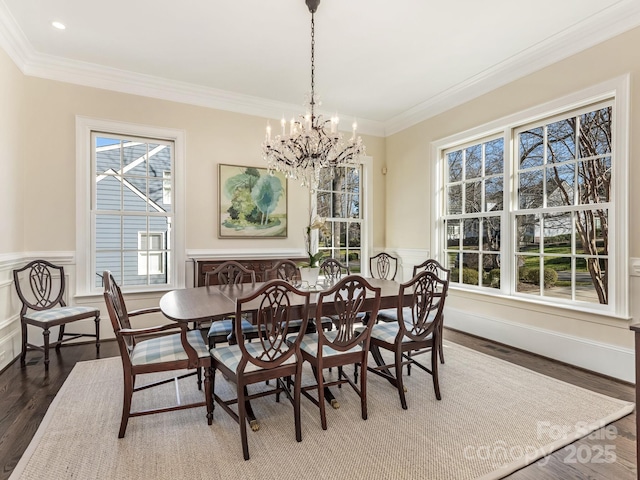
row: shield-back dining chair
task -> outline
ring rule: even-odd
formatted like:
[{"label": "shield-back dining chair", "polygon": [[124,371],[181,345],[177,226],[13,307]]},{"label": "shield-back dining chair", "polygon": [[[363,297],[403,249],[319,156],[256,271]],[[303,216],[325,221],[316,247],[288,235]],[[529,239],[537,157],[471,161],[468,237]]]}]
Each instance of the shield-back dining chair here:
[{"label": "shield-back dining chair", "polygon": [[370,257],[369,262],[370,275],[374,278],[389,280],[394,280],[397,274],[398,264],[398,258],[391,255],[385,252],[382,252],[374,256]]},{"label": "shield-back dining chair", "polygon": [[[450,270],[445,268],[435,259],[428,259],[421,264],[413,266],[413,278],[421,271],[429,271],[433,273],[445,283],[448,291],[450,276]],[[380,311],[378,317],[381,320],[385,322],[396,322],[398,318],[397,309],[386,309]],[[438,337],[439,344],[438,346],[440,363],[444,364],[443,336],[444,312],[442,314],[443,318],[439,325],[440,329],[440,334]],[[408,368],[410,373],[410,365]]]},{"label": "shield-back dining chair", "polygon": [[[448,284],[430,271],[422,271],[409,281],[400,285],[399,289],[396,322],[382,322],[372,326],[370,348],[377,366],[368,367],[370,371],[384,377],[397,388],[403,410],[407,407],[402,371],[404,365],[412,364],[432,375],[436,399],[441,400],[438,376],[438,350],[443,312]],[[428,351],[431,351],[431,369],[416,361],[416,356]],[[385,362],[380,351],[382,349],[393,353],[393,363]],[[402,306],[405,298],[411,298],[410,306]]]},{"label": "shield-back dining chair", "polygon": [[[228,285],[245,283],[249,282],[256,284],[256,272],[245,267],[237,261],[230,260],[224,262],[218,266],[212,271],[206,273],[205,280],[205,285]],[[212,318],[212,322],[207,334],[208,340],[209,348],[213,348],[218,342],[226,342],[229,336],[233,331],[233,319],[228,316]],[[253,338],[257,337],[257,327],[250,322],[247,318],[241,317],[241,321],[243,334],[249,338]]]},{"label": "shield-back dining chair", "polygon": [[345,275],[350,275],[350,268],[334,258],[326,258],[320,265],[320,273],[325,279],[325,283],[332,284],[341,279]]},{"label": "shield-back dining chair", "polygon": [[[263,285],[249,296],[236,300],[236,313],[238,317],[249,311],[253,317],[255,324],[263,333],[256,341],[250,343],[242,338],[241,324],[235,324],[238,345],[218,345],[211,349],[213,371],[214,399],[239,425],[244,459],[249,460],[249,452],[246,426],[247,414],[245,402],[268,395],[276,394],[276,401],[283,392],[293,405],[296,441],[301,441],[302,437],[300,419],[300,395],[302,372],[302,361],[300,355],[300,342],[305,331],[308,318],[310,291],[303,292],[284,280],[271,280]],[[228,380],[236,385],[236,397],[229,399],[223,399],[215,393],[215,376],[218,369]],[[276,380],[276,386],[249,394],[247,386],[269,380]],[[302,322],[297,334],[288,336],[290,322],[300,318]],[[294,391],[292,396],[284,379],[294,376]],[[237,411],[233,410],[232,405],[236,405]]]},{"label": "shield-back dining chair", "polygon": [[[97,354],[100,347],[100,310],[94,307],[82,306],[67,306],[64,299],[66,281],[64,267],[55,265],[45,260],[34,260],[21,268],[13,270],[14,284],[19,298],[22,304],[20,314],[22,338],[22,349],[20,358],[21,366],[25,366],[27,351],[34,350],[44,351],[45,370],[49,369],[49,350],[52,346],[59,352],[62,344],[80,337],[90,337],[95,338]],[[90,318],[95,321],[95,334],[85,333],[70,333],[65,331],[66,324]],[[28,324],[43,329],[43,346],[36,345],[28,341]],[[59,326],[58,340],[52,343],[49,341],[50,329]]]},{"label": "shield-back dining chair", "polygon": [[[367,311],[377,314],[380,305],[381,289],[373,286],[365,279],[358,275],[351,275],[342,278],[332,287],[319,293],[317,301],[315,318],[322,318],[330,308],[335,325],[335,329],[326,332],[321,329],[315,333],[305,335],[300,346],[303,360],[310,362],[317,384],[303,387],[302,394],[319,407],[322,429],[327,429],[325,402],[325,387],[348,383],[359,396],[361,401],[361,417],[367,420],[367,379],[366,372],[369,344],[372,322],[356,328],[360,324],[360,315]],[[342,366],[359,363],[363,371],[359,386],[344,373]],[[338,366],[337,379],[325,382],[322,370]],[[317,390],[317,398],[309,392],[313,390]],[[370,301],[371,306],[367,309],[366,299]]]},{"label": "shield-back dining chair", "polygon": [[[144,328],[133,328],[130,319],[141,315],[160,312],[160,308],[155,308],[127,311],[121,291],[110,272],[106,270],[103,274],[104,288],[104,298],[118,344],[123,365],[124,379],[124,393],[122,415],[118,438],[124,437],[130,417],[152,414],[197,407],[206,406],[208,424],[212,425],[213,409],[211,374],[211,357],[199,330],[188,330],[186,323],[174,323]],[[201,368],[205,369],[205,396],[204,401],[181,405],[179,397],[175,405],[149,410],[131,411],[133,393],[138,391],[172,382],[177,378],[191,376]],[[136,376],[143,374],[179,370],[197,369],[191,373],[158,381],[147,385],[136,387]],[[149,338],[152,334],[161,335]]]},{"label": "shield-back dining chair", "polygon": [[[297,286],[300,282],[300,273],[299,268],[292,260],[279,260],[272,268],[265,271],[265,278],[269,280],[274,279],[280,279]],[[289,327],[291,333],[298,332],[302,322],[301,319],[296,319],[291,321]],[[322,328],[328,330],[332,328],[333,324],[330,318],[322,318]],[[307,327],[307,333],[312,333],[315,328],[315,322],[308,322]]]}]

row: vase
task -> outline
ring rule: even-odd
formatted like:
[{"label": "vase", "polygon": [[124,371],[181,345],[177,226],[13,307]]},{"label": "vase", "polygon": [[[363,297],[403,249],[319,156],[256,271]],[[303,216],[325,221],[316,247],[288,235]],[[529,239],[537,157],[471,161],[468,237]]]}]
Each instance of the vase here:
[{"label": "vase", "polygon": [[300,272],[302,285],[310,288],[314,288],[317,284],[320,271],[320,267],[300,267]]}]

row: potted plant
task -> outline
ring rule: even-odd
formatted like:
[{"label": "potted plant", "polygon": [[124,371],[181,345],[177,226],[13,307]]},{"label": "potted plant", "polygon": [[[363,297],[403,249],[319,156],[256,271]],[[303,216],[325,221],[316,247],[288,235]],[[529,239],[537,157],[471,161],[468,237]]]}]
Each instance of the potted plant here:
[{"label": "potted plant", "polygon": [[301,280],[309,285],[309,287],[315,287],[319,274],[319,264],[325,253],[320,251],[315,251],[312,239],[312,232],[317,229],[321,235],[326,235],[328,232],[325,219],[318,216],[314,218],[310,218],[309,224],[305,227],[305,242],[309,261],[299,264],[301,276]]}]

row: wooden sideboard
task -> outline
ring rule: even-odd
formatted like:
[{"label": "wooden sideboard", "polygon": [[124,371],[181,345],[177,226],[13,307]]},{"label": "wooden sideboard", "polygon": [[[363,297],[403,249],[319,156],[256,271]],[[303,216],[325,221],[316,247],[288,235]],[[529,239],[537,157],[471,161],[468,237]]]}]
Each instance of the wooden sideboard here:
[{"label": "wooden sideboard", "polygon": [[[247,268],[256,272],[256,277],[257,281],[262,281],[266,280],[265,275],[265,271],[273,267],[278,261],[286,259],[291,260],[297,263],[300,262],[308,261],[308,258],[300,257],[295,258],[266,258],[244,259],[234,259]],[[194,286],[204,286],[206,273],[214,270],[219,265],[231,259],[193,259],[194,267]]]}]

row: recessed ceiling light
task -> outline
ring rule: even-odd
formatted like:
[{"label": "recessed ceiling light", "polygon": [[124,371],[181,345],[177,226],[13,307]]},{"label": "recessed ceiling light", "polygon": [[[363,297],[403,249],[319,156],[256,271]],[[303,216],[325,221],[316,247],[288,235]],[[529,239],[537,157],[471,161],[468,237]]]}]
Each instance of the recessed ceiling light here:
[{"label": "recessed ceiling light", "polygon": [[62,23],[57,21],[53,21],[52,24],[53,27],[57,29],[63,30],[67,27]]}]

